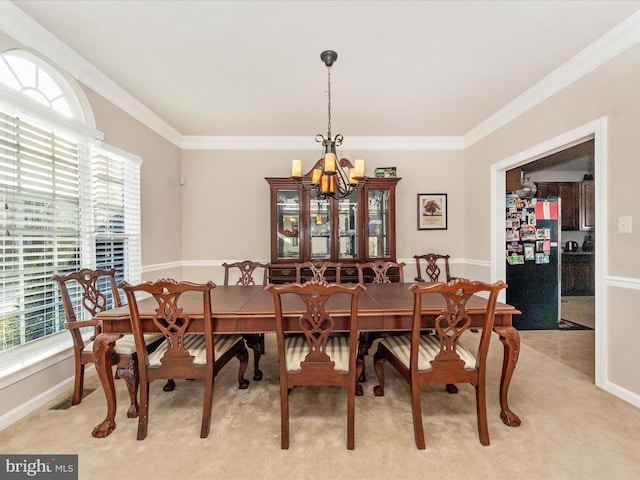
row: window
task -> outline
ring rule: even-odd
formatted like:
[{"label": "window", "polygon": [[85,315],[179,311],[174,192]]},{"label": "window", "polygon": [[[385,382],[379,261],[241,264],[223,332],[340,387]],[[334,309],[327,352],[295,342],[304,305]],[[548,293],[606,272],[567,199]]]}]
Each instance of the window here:
[{"label": "window", "polygon": [[[0,95],[0,354],[45,337],[50,337],[64,329],[64,311],[52,276],[83,268],[116,268],[121,278],[134,282],[140,281],[140,236],[139,159],[109,147],[89,148],[97,139],[68,131],[68,120],[83,121],[84,116],[78,113],[79,103],[62,77],[36,57],[19,51],[11,51],[0,55],[0,83],[60,113],[60,128],[49,118],[39,123],[37,109],[25,112],[24,104],[17,110]],[[80,313],[79,290],[75,301]]]}]

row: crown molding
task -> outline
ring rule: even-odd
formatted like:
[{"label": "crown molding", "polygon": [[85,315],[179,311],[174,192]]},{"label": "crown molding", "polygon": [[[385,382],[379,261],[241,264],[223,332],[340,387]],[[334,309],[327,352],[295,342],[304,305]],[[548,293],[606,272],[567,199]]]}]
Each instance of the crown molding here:
[{"label": "crown molding", "polygon": [[582,51],[529,89],[468,132],[464,137],[465,149],[479,141],[578,80],[640,41],[640,11],[638,11]]},{"label": "crown molding", "polygon": [[[180,146],[184,150],[317,150],[319,146],[314,137],[297,136],[184,136]],[[382,151],[387,150],[391,151],[406,150],[410,151],[431,150],[464,150],[464,137],[403,137],[349,137],[344,140],[341,147],[342,149],[366,151]]]},{"label": "crown molding", "polygon": [[26,46],[45,56],[67,71],[77,80],[83,83],[170,142],[179,147],[183,136],[176,130],[95,67],[25,13],[11,2],[3,1],[0,5],[0,29]]},{"label": "crown molding", "polygon": [[[11,2],[0,2],[0,28],[15,39],[46,56],[83,83],[173,144],[183,149],[229,150],[316,150],[317,144],[308,137],[240,137],[218,136],[184,136],[26,14]],[[581,78],[640,41],[640,11],[638,11],[556,70],[461,137],[350,137],[343,143],[343,148],[363,150],[464,150]]]}]

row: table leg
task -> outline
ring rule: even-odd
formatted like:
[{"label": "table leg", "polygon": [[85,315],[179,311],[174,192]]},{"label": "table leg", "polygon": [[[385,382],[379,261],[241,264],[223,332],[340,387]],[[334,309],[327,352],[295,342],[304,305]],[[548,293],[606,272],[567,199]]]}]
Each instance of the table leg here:
[{"label": "table leg", "polygon": [[504,424],[509,426],[516,427],[521,424],[520,418],[508,408],[508,391],[510,383],[520,352],[520,337],[516,329],[511,326],[497,326],[493,329],[499,336],[504,348],[503,365],[500,386],[500,398],[501,412],[500,416]]},{"label": "table leg", "polygon": [[115,342],[120,338],[121,334],[106,334],[102,333],[97,336],[94,342],[94,356],[95,366],[104,391],[107,403],[107,415],[104,421],[96,426],[92,432],[93,437],[102,438],[108,436],[115,429],[116,397],[112,366],[118,362],[118,358],[115,352]]}]

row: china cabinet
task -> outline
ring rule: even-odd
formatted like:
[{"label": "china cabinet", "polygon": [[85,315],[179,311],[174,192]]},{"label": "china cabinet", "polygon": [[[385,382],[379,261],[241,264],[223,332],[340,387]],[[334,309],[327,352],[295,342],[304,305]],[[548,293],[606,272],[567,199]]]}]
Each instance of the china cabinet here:
[{"label": "china cabinet", "polygon": [[366,178],[360,181],[359,187],[346,197],[339,199],[317,199],[307,176],[300,181],[289,178],[270,178],[265,179],[270,186],[271,222],[271,281],[285,281],[295,278],[295,263],[314,261],[326,261],[346,263],[356,263],[377,260],[396,261],[395,210],[395,189],[400,178]]}]

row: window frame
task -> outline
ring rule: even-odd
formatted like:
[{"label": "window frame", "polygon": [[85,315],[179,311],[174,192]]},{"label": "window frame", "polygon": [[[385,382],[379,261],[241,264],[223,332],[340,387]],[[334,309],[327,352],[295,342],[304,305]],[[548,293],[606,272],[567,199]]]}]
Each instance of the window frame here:
[{"label": "window frame", "polygon": [[[137,236],[136,257],[132,262],[126,260],[127,266],[132,267],[126,274],[129,281],[139,281],[142,273],[141,257],[140,180],[140,166],[143,160],[137,156],[102,143],[103,134],[84,121],[93,120],[93,114],[87,104],[89,111],[85,112],[79,99],[61,74],[40,58],[28,52],[15,49],[0,53],[0,62],[5,54],[18,55],[31,61],[46,72],[57,82],[68,98],[75,118],[70,118],[0,82],[0,108],[2,112],[74,140],[78,143],[79,192],[80,214],[80,268],[95,268],[96,263],[95,250],[96,237],[93,222],[92,187],[93,177],[92,168],[95,155],[108,155],[137,168],[137,226],[133,236]],[[56,332],[0,352],[0,388],[16,382],[50,366],[52,361],[61,361],[73,355],[71,336],[63,329]],[[58,297],[53,302],[61,302]]]}]

